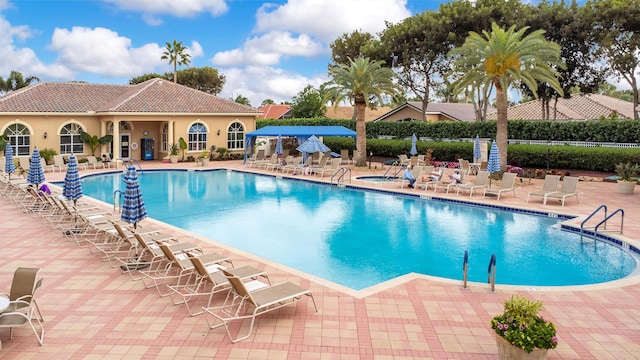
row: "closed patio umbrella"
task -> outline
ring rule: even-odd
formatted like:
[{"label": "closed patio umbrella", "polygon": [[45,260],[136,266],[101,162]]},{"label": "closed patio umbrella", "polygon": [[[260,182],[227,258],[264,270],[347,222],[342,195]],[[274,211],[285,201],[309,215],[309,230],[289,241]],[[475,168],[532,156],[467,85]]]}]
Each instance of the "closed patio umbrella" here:
[{"label": "closed patio umbrella", "polygon": [[41,158],[38,149],[35,147],[31,157],[30,164],[28,171],[27,180],[28,183],[33,184],[37,187],[45,181],[44,171],[41,164]]},{"label": "closed patio umbrella", "polygon": [[481,149],[480,145],[480,141],[479,136],[476,136],[474,143],[474,150],[473,155],[474,159],[474,163],[478,163],[480,158],[482,157]]},{"label": "closed patio umbrella", "polygon": [[[495,173],[500,171],[500,158],[497,145],[495,141],[493,141],[490,150],[487,166],[487,170],[492,176],[494,172]],[[490,178],[490,183],[491,181],[491,176]]]},{"label": "closed patio umbrella", "polygon": [[78,199],[83,196],[81,183],[79,176],[77,158],[73,155],[70,156],[67,170],[64,181],[63,190],[63,196],[68,199],[73,201],[75,206]]},{"label": "closed patio umbrella", "polygon": [[283,148],[282,139],[281,135],[278,135],[276,144],[275,153],[278,155],[282,155],[283,153]]},{"label": "closed patio umbrella", "polygon": [[412,136],[411,140],[412,142],[410,151],[410,155],[415,156],[418,154],[417,148],[416,146],[417,142],[417,138],[415,134],[415,132]]},{"label": "closed patio umbrella", "polygon": [[121,219],[126,222],[134,225],[135,229],[138,222],[147,217],[147,213],[146,210],[140,189],[136,171],[134,167],[130,166],[125,174],[123,181],[126,183],[126,188],[124,198],[124,202],[122,210]]},{"label": "closed patio umbrella", "polygon": [[304,142],[295,149],[303,153],[303,162],[307,162],[306,161],[308,154],[318,152],[322,152],[322,153],[332,150],[328,147],[314,135],[312,135]]},{"label": "closed patio umbrella", "polygon": [[10,143],[7,143],[5,147],[5,171],[8,175],[9,179],[12,172],[15,172],[16,170],[15,164],[13,158],[13,151],[12,147]]}]

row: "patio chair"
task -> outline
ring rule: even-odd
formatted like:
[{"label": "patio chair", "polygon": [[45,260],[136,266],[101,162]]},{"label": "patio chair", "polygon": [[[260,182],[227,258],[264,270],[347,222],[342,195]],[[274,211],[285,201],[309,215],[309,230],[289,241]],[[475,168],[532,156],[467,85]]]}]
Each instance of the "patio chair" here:
[{"label": "patio chair", "polygon": [[557,175],[546,175],[544,181],[542,190],[533,191],[529,192],[527,198],[527,204],[531,197],[541,197],[544,199],[545,196],[551,193],[558,191],[558,186],[561,176]]},{"label": "patio chair", "polygon": [[44,321],[41,311],[36,300],[36,292],[41,287],[43,279],[42,278],[38,279],[39,268],[18,267],[14,272],[11,286],[8,294],[0,294],[0,296],[8,297],[10,302],[8,307],[1,313],[19,311],[26,312],[31,319],[34,314],[39,321]]},{"label": "patio chair", "polygon": [[[174,305],[185,304],[190,315],[194,316],[204,313],[203,306],[199,306],[199,311],[195,311],[192,300],[205,296],[209,296],[206,307],[210,307],[213,295],[219,292],[230,289],[230,283],[220,270],[223,269],[232,274],[245,281],[245,285],[249,291],[253,291],[271,285],[268,275],[265,272],[248,265],[236,268],[227,269],[218,263],[212,264],[206,264],[202,257],[196,257],[187,252],[188,259],[191,263],[194,270],[194,281],[182,285],[168,286],[172,293],[172,301],[176,296],[178,301],[173,301]],[[266,278],[267,284],[256,279],[260,277]]]},{"label": "patio chair", "polygon": [[[43,345],[45,330],[41,318],[32,315],[37,311],[34,302],[29,303],[29,302],[21,300],[11,301],[9,305],[25,307],[26,311],[7,311],[0,313],[0,329],[7,328],[10,330],[10,339],[13,339],[13,329],[15,328],[24,326],[28,324],[36,336],[40,346]],[[40,330],[39,332],[34,325],[34,319]]]},{"label": "patio chair", "polygon": [[461,175],[466,175],[470,173],[470,163],[468,160],[460,159],[459,159],[458,158]]},{"label": "patio chair", "polygon": [[321,178],[322,177],[323,177],[325,173],[329,173],[332,174],[336,172],[339,167],[341,160],[340,158],[333,158],[335,159],[331,159],[331,164],[329,167],[325,167],[321,169],[313,169],[313,173],[317,175],[319,174]]},{"label": "patio chair", "polygon": [[457,188],[456,194],[458,194],[461,190],[465,191],[469,191],[469,196],[472,197],[474,190],[479,189],[484,189],[487,185],[487,181],[490,174],[486,171],[479,171],[473,183],[460,184]]},{"label": "patio chair", "polygon": [[[145,288],[155,288],[161,297],[171,296],[175,289],[179,289],[183,287],[190,287],[195,284],[198,279],[194,276],[195,270],[193,263],[188,257],[193,257],[197,258],[206,266],[222,267],[221,263],[227,263],[233,268],[233,263],[230,258],[216,253],[203,253],[200,251],[175,251],[176,249],[164,243],[159,243],[159,248],[164,256],[164,266],[159,266],[154,269],[144,270],[138,271],[142,276],[142,281]],[[164,293],[161,289],[164,285],[170,290]],[[179,304],[174,301],[174,304]]]},{"label": "patio chair", "polygon": [[52,172],[56,171],[55,170],[53,165],[47,165],[46,161],[44,158],[40,158],[41,165],[43,169],[44,173],[45,172],[48,170]]},{"label": "patio chair", "polygon": [[54,165],[53,163],[54,169],[56,168],[61,172],[64,170],[66,170],[67,166],[64,161],[64,159],[62,155],[54,155]]},{"label": "patio chair", "polygon": [[349,156],[349,150],[347,149],[341,149],[340,157],[341,159],[341,164],[345,164],[348,165],[352,163],[352,162]]},{"label": "patio chair", "polygon": [[546,194],[543,198],[543,205],[547,204],[548,199],[557,199],[561,201],[563,208],[565,203],[566,198],[571,197],[575,197],[577,202],[579,203],[579,195],[577,192],[577,185],[579,181],[579,177],[569,176],[564,176],[561,187],[559,191]]},{"label": "patio chair", "polygon": [[448,177],[449,169],[447,168],[442,168],[441,166],[440,171],[440,176],[436,179],[434,179],[430,176],[431,172],[427,174],[428,177],[426,181],[423,182],[425,191],[427,191],[430,186],[433,186],[435,191],[435,185],[441,182]]},{"label": "patio chair", "polygon": [[[312,299],[314,307],[317,313],[317,307],[312,292],[297,285],[290,282],[285,282],[268,286],[252,291],[248,290],[242,279],[227,270],[221,269],[220,270],[228,280],[231,286],[231,291],[227,297],[223,305],[215,307],[204,307],[202,311],[212,316],[206,316],[209,327],[212,329],[224,326],[227,334],[233,343],[246,339],[251,336],[256,317],[263,314],[297,302],[305,295]],[[246,334],[234,337],[231,333],[229,327],[232,321],[243,319],[250,319],[250,325]],[[253,311],[249,311],[249,307],[253,307]],[[213,316],[213,323],[209,320]]]},{"label": "patio chair", "polygon": [[406,154],[402,154],[398,155],[399,160],[398,160],[400,165],[402,166],[406,166],[410,164],[410,160]]},{"label": "patio chair", "polygon": [[90,166],[92,166],[94,170],[98,168],[102,168],[104,169],[106,167],[104,162],[98,161],[99,160],[95,157],[97,156],[87,156],[87,164],[86,162],[87,167]]},{"label": "patio chair", "polygon": [[[417,182],[417,180],[421,178],[420,177],[424,167],[422,166],[414,165],[412,170],[411,171],[414,179],[416,179],[416,184]],[[401,184],[400,188],[404,188],[405,182],[407,186],[409,182],[410,181],[403,178],[401,180]]]},{"label": "patio chair", "polygon": [[515,197],[516,196],[515,189],[515,181],[517,174],[515,173],[511,173],[505,172],[503,174],[500,186],[496,187],[485,187],[484,189],[483,198],[488,194],[497,196],[497,200],[499,200],[503,192],[507,192],[512,191]]},{"label": "patio chair", "polygon": [[423,185],[424,187],[425,183],[426,183],[430,181],[429,176],[433,171],[435,167],[433,165],[429,165],[427,166],[423,166],[422,169],[420,177],[416,178],[417,179],[413,186],[417,189],[419,185]]},{"label": "patio chair", "polygon": [[290,169],[292,173],[295,174],[295,172],[296,168],[300,167],[302,163],[302,158],[301,156],[297,156],[292,159],[291,162],[287,162],[284,166],[280,166],[277,170],[281,170],[283,173],[288,172],[289,172]]},{"label": "patio chair", "polygon": [[[453,182],[451,176],[453,175],[450,173],[445,177],[443,176],[441,181],[437,182],[433,185],[434,187],[434,192],[438,192],[436,191],[440,188],[444,188],[446,193],[449,193],[450,189],[462,185],[459,183]],[[453,169],[453,171],[459,171],[460,177],[459,181],[461,182],[464,180],[465,172],[460,169]]]}]

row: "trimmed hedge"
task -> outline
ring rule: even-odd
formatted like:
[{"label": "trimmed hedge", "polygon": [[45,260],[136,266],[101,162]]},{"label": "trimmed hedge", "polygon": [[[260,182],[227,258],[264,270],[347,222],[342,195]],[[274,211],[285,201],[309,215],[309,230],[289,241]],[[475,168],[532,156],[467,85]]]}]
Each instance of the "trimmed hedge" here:
[{"label": "trimmed hedge", "polygon": [[[609,172],[614,172],[615,164],[627,162],[640,163],[640,149],[627,149],[605,148],[601,147],[591,148],[571,146],[555,146],[511,144],[508,148],[508,164],[525,168],[544,168],[585,170]],[[473,142],[428,142],[418,141],[417,146],[418,154],[425,154],[428,148],[433,149],[432,156],[434,160],[447,161],[455,161],[460,158],[473,159]],[[412,143],[408,140],[392,140],[370,139],[367,142],[367,152],[373,152],[373,156],[395,158],[399,154],[408,154]],[[348,149],[352,152],[355,148],[355,142],[351,139],[340,137],[325,137],[323,142],[335,152],[339,153],[341,149]]]},{"label": "trimmed hedge", "polygon": [[[564,141],[586,141],[601,142],[640,143],[640,121],[632,120],[598,120],[563,122],[555,121],[528,121],[518,120],[508,122],[509,139]],[[477,135],[481,137],[494,139],[496,135],[496,121],[472,122],[462,122],[446,121],[431,123],[412,121],[410,122],[367,122],[367,138],[375,139],[381,136],[391,136],[395,138],[404,138],[409,137],[414,133],[419,137],[427,137],[435,140],[442,139],[450,139],[473,138]],[[311,126],[344,126],[355,131],[355,121],[349,120],[336,120],[323,118],[321,119],[294,119],[272,120],[260,120],[256,121],[256,127],[290,125]]]}]

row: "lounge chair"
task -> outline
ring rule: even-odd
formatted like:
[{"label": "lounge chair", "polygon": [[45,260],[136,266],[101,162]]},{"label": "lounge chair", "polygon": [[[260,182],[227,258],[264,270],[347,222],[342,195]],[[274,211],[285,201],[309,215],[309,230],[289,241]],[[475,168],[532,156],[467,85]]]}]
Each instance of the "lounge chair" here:
[{"label": "lounge chair", "polygon": [[0,296],[8,297],[10,304],[3,312],[23,311],[33,305],[33,307],[29,310],[33,312],[29,315],[36,315],[40,321],[44,321],[42,314],[36,300],[36,293],[42,284],[42,278],[38,279],[39,268],[34,268],[18,267],[14,272],[11,286],[8,294],[0,294]]},{"label": "lounge chair", "polygon": [[460,184],[457,188],[456,194],[459,194],[460,190],[469,191],[470,198],[473,194],[474,190],[478,189],[482,189],[486,187],[489,174],[487,171],[479,171],[473,183],[468,183]]},{"label": "lounge chair", "polygon": [[[139,271],[142,276],[142,280],[145,288],[150,288],[155,287],[160,297],[171,295],[175,292],[180,292],[183,288],[191,290],[198,280],[197,276],[194,275],[195,271],[195,267],[189,257],[196,257],[204,266],[211,267],[222,267],[222,263],[226,263],[233,267],[231,259],[217,253],[206,253],[187,251],[176,251],[167,244],[159,243],[159,248],[164,255],[165,264],[154,269]],[[162,285],[165,285],[170,290],[166,292],[161,291]],[[182,303],[173,301],[175,305]]]},{"label": "lounge chair", "polygon": [[106,164],[98,160],[95,156],[87,156],[87,167],[92,165],[93,169],[102,168],[104,169]]},{"label": "lounge chair", "polygon": [[303,157],[299,156],[298,157],[294,157],[291,161],[292,162],[287,162],[284,166],[280,166],[278,169],[282,171],[284,173],[291,171],[294,175],[295,174],[296,168],[300,167],[302,163],[302,158]]},{"label": "lounge chair", "polygon": [[458,159],[461,175],[466,175],[470,173],[470,162],[467,160],[462,159]]},{"label": "lounge chair", "polygon": [[430,177],[427,179],[427,181],[423,182],[425,191],[427,191],[430,186],[433,186],[435,191],[435,185],[441,182],[448,177],[449,173],[448,175],[449,169],[447,168],[441,168],[440,171],[440,176],[436,179],[431,178],[430,176],[431,172],[426,175]]},{"label": "lounge chair", "polygon": [[399,154],[401,155],[398,155],[398,161],[401,166],[406,166],[410,164],[410,160],[407,155],[403,154]]},{"label": "lounge chair", "polygon": [[341,160],[341,164],[344,164],[348,165],[352,163],[352,162],[349,156],[349,150],[347,149],[342,149],[340,155]]},{"label": "lounge chair", "polygon": [[[45,331],[42,323],[42,319],[34,299],[28,298],[9,301],[9,309],[1,313],[0,314],[0,329],[4,328],[8,328],[10,332],[10,337],[12,340],[13,334],[13,329],[15,328],[24,326],[28,324],[36,336],[38,341],[41,346],[43,345]],[[36,289],[42,284],[42,278],[36,282]],[[34,325],[34,319],[40,330],[39,332]]]},{"label": "lounge chair", "polygon": [[56,168],[61,172],[67,168],[67,166],[64,161],[64,159],[62,155],[54,155],[54,165],[53,163],[54,169]]},{"label": "lounge chair", "polygon": [[[270,281],[266,272],[247,265],[242,267],[227,269],[218,263],[214,264],[207,264],[202,257],[195,257],[187,253],[188,258],[194,270],[194,280],[183,284],[168,286],[172,293],[172,299],[177,298],[178,300],[172,302],[176,305],[185,304],[190,315],[195,316],[203,313],[202,306],[200,306],[198,311],[193,311],[194,305],[192,300],[199,297],[208,296],[208,301],[206,307],[210,307],[212,299],[214,294],[230,288],[230,283],[219,269],[225,269],[239,278],[245,280],[250,280],[244,284],[251,291],[270,285]],[[255,279],[262,277],[266,279],[267,284]]]},{"label": "lounge chair", "polygon": [[546,175],[544,181],[542,190],[533,191],[529,192],[527,198],[527,204],[531,197],[540,197],[544,198],[548,194],[558,191],[558,186],[561,176],[557,175]]},{"label": "lounge chair", "polygon": [[44,172],[47,172],[45,171],[49,170],[52,172],[56,171],[55,170],[53,165],[47,165],[46,161],[44,158],[40,158],[41,165],[42,167]]},{"label": "lounge chair", "polygon": [[575,196],[578,203],[579,203],[579,195],[577,192],[577,185],[579,181],[579,177],[568,176],[564,176],[561,187],[559,191],[546,194],[543,198],[543,204],[546,205],[548,199],[556,199],[561,200],[563,208],[565,203],[566,198]]},{"label": "lounge chair", "polygon": [[[297,302],[305,295],[312,299],[314,307],[317,313],[317,307],[312,292],[297,285],[290,282],[285,282],[268,286],[252,291],[248,290],[242,279],[227,270],[222,269],[220,270],[228,280],[231,285],[231,291],[223,305],[215,307],[209,307],[203,308],[204,313],[212,315],[207,317],[208,326],[212,329],[224,326],[227,334],[233,343],[246,339],[250,336],[257,316]],[[233,337],[229,328],[231,321],[250,319],[250,325],[246,334]],[[214,320],[213,323],[209,320],[212,316]],[[253,311],[249,311],[249,307],[253,307]]]},{"label": "lounge chair", "polygon": [[499,200],[503,192],[507,192],[512,191],[515,197],[516,196],[515,189],[515,181],[517,174],[515,173],[511,173],[505,172],[503,174],[500,186],[496,187],[491,187],[489,188],[485,187],[483,195],[484,198],[488,194],[495,195],[497,196],[497,200]]},{"label": "lounge chair", "polygon": [[341,160],[340,158],[333,158],[335,159],[331,159],[331,164],[329,167],[325,167],[321,169],[312,169],[313,173],[317,175],[319,174],[321,178],[322,177],[323,177],[325,173],[329,173],[332,174],[336,172],[339,167]]},{"label": "lounge chair", "polygon": [[[438,188],[444,188],[446,193],[449,193],[450,189],[456,187],[460,186],[462,184],[455,182],[453,182],[451,178],[452,174],[448,174],[446,178],[444,177],[443,176],[442,181],[436,182],[434,185],[434,192],[437,192]],[[464,180],[465,172],[460,169],[453,169],[454,171],[458,170],[460,175],[460,177],[459,181],[461,182]]]},{"label": "lounge chair", "polygon": [[[416,179],[416,184],[420,177],[424,167],[422,166],[414,165],[412,170],[411,171],[414,179]],[[409,180],[402,178],[401,179],[401,188],[404,188],[405,182],[407,186],[409,184]]]}]

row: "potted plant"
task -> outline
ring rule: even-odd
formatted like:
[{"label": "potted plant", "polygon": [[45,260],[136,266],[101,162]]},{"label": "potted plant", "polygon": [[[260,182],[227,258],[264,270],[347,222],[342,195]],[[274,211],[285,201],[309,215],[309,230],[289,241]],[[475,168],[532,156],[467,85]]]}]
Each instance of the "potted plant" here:
[{"label": "potted plant", "polygon": [[200,160],[202,164],[202,166],[206,166],[208,165],[210,160],[210,156],[209,152],[205,149],[204,149],[200,157]]},{"label": "potted plant", "polygon": [[640,173],[640,165],[628,162],[626,163],[618,163],[615,167],[615,171],[618,177],[618,193],[625,194],[629,195],[633,194],[635,186],[637,182],[637,178]]},{"label": "potted plant", "polygon": [[543,304],[539,301],[532,301],[523,296],[515,294],[505,301],[503,313],[495,316],[491,321],[491,328],[495,331],[498,348],[499,358],[503,360],[510,359],[546,359],[548,350],[556,347],[558,342],[555,325],[551,321],[546,321],[538,314]]},{"label": "potted plant", "polygon": [[170,160],[172,164],[174,164],[178,162],[178,156],[180,148],[179,145],[174,143],[175,144],[170,144],[169,147]]}]

